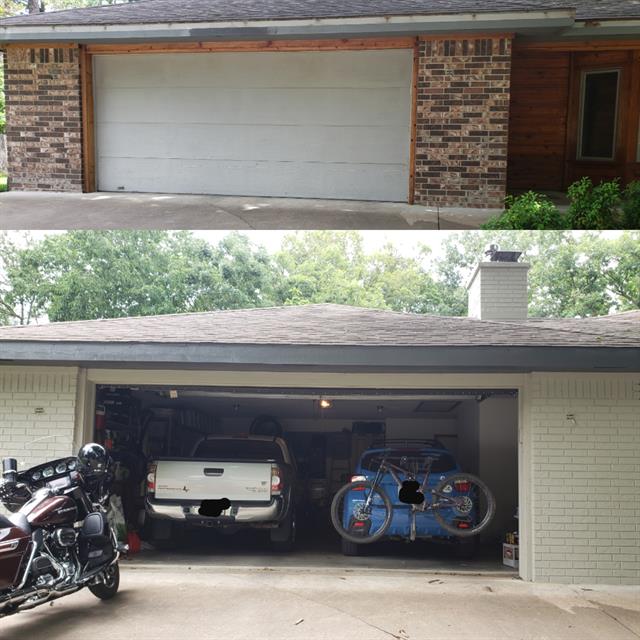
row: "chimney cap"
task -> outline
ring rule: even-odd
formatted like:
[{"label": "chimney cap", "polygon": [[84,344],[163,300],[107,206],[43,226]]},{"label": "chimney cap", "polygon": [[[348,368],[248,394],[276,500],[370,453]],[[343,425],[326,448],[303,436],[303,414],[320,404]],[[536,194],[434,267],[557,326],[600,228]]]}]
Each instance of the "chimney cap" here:
[{"label": "chimney cap", "polygon": [[522,252],[514,251],[500,251],[499,246],[495,244],[491,244],[484,254],[485,256],[489,256],[491,262],[512,262],[510,263],[518,262],[518,260],[522,254]]}]

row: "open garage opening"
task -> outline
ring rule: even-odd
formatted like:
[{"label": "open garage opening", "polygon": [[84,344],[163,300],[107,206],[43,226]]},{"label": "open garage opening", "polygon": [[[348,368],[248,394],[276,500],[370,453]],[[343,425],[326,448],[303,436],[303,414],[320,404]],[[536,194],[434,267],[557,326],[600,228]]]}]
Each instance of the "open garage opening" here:
[{"label": "open garage opening", "polygon": [[[517,542],[518,519],[518,397],[514,389],[425,389],[421,390],[295,389],[96,385],[95,439],[109,446],[117,463],[116,493],[121,497],[128,533],[136,532],[143,542],[139,561],[263,566],[272,563],[311,566],[364,566],[374,568],[408,568],[449,571],[516,571],[503,562],[503,542]],[[331,524],[330,506],[335,493],[349,481],[376,468],[370,459],[389,452],[392,461],[413,468],[420,482],[424,476],[422,463],[428,455],[437,459],[431,472],[433,484],[458,470],[476,475],[487,485],[495,498],[496,510],[491,522],[479,535],[464,539],[451,535],[437,525],[432,514],[419,514],[412,528],[409,506],[399,502],[396,488],[384,483],[394,511],[388,532],[374,544],[348,545]],[[293,535],[285,520],[273,523],[273,514],[257,512],[246,507],[277,501],[291,487],[288,510],[295,514]],[[219,517],[201,516],[202,499],[231,501],[221,506]],[[261,498],[255,494],[273,478],[279,473],[286,488]],[[274,436],[283,440],[284,452],[271,444]],[[149,465],[155,462],[158,476],[149,474]],[[252,443],[261,435],[263,443]]]}]

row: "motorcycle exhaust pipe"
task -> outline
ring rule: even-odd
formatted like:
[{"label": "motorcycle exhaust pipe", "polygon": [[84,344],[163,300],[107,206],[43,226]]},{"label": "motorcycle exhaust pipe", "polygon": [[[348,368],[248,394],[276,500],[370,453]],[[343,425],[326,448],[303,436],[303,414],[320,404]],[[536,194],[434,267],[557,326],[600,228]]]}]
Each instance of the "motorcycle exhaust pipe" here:
[{"label": "motorcycle exhaust pipe", "polygon": [[80,587],[75,586],[62,591],[51,591],[47,592],[43,597],[35,601],[26,603],[18,606],[18,611],[26,611],[36,607],[49,601],[53,601],[60,598],[78,591]]}]

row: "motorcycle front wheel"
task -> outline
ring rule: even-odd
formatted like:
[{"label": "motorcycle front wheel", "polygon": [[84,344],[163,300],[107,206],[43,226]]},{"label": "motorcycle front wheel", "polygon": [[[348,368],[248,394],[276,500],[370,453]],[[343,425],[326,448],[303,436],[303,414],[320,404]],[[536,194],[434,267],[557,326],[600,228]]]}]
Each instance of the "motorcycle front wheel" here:
[{"label": "motorcycle front wheel", "polygon": [[97,597],[102,600],[109,600],[115,596],[119,587],[119,569],[118,563],[109,566],[103,573],[103,583],[89,585],[89,590]]}]

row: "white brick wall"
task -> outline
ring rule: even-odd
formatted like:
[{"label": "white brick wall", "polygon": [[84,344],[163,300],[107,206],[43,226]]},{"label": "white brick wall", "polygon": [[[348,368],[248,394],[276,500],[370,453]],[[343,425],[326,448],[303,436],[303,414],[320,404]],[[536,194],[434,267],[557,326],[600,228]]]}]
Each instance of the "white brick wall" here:
[{"label": "white brick wall", "polygon": [[640,376],[608,374],[589,375],[540,373],[533,375],[530,393],[530,416],[532,428],[534,580],[549,582],[627,584],[640,584]]},{"label": "white brick wall", "polygon": [[47,460],[72,454],[74,434],[77,376],[77,369],[47,368],[0,368],[0,457],[16,457],[20,468],[26,468]]},{"label": "white brick wall", "polygon": [[527,276],[529,265],[524,263],[484,262],[479,264],[468,285],[469,303],[469,316],[481,319],[492,320],[503,320],[526,319],[528,310],[528,293]]}]

